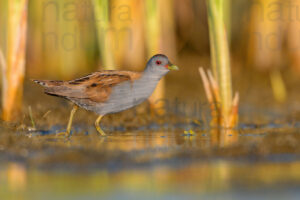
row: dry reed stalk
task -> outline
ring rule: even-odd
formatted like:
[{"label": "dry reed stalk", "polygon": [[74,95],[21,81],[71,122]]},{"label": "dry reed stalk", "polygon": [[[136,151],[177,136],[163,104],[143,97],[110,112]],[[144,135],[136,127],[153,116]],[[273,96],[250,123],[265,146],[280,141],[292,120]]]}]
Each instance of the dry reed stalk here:
[{"label": "dry reed stalk", "polygon": [[[300,58],[299,41],[300,43],[299,36],[299,31],[300,23],[299,16],[299,12],[292,12],[295,11],[288,6],[284,6],[284,8],[289,16],[291,20],[288,21],[287,28],[287,48],[290,60],[291,60],[291,64],[294,70],[299,74],[300,74]],[[300,7],[300,0],[293,0],[292,2],[295,9]]]},{"label": "dry reed stalk", "polygon": [[4,121],[12,121],[17,114],[19,113],[22,106],[23,87],[23,83],[25,70],[25,60],[26,44],[27,22],[27,8],[28,4],[27,0],[10,0],[8,3],[8,20],[7,27],[8,25],[7,34],[7,50],[6,61],[4,61],[3,55],[1,60],[3,71],[2,99],[2,107],[3,111],[2,116]]},{"label": "dry reed stalk", "polygon": [[116,61],[116,66],[121,66],[127,69],[136,71],[143,70],[145,63],[145,58],[146,50],[145,46],[144,29],[143,22],[145,21],[144,17],[145,17],[143,10],[143,1],[137,0],[127,0],[125,3],[124,0],[112,0],[115,9],[112,9],[112,25],[117,32],[115,35],[114,40],[117,43],[114,46],[114,50]]},{"label": "dry reed stalk", "polygon": [[[278,66],[278,65],[282,59],[282,55],[281,51],[283,46],[283,40],[282,36],[285,34],[280,33],[283,24],[283,20],[272,20],[270,17],[270,13],[274,11],[271,9],[270,5],[277,3],[277,1],[271,0],[259,0],[251,7],[250,30],[248,45],[248,56],[249,64],[261,70],[268,70]],[[281,6],[280,1],[278,1],[278,5]],[[272,37],[269,36],[272,35]]]},{"label": "dry reed stalk", "polygon": [[159,6],[161,29],[161,44],[162,52],[166,54],[170,58],[171,58],[174,63],[176,59],[176,48],[177,50],[176,43],[176,37],[175,16],[174,10],[176,3],[172,0],[162,0],[164,1],[159,1]]},{"label": "dry reed stalk", "polygon": [[[282,52],[284,51],[285,39],[287,42],[287,50],[291,58],[293,65],[299,61],[299,51],[295,50],[298,38],[298,29],[299,21],[293,19],[297,18],[297,12],[293,12],[289,6],[284,6],[284,1],[266,0],[259,0],[251,9],[250,33],[248,52],[248,61],[250,65],[254,66],[260,70],[270,72],[271,84],[274,96],[276,101],[281,102],[285,101],[287,94],[286,87],[280,72],[279,73],[279,68],[282,64]],[[274,19],[272,6],[276,4],[280,7],[280,18],[290,18],[289,23],[285,20]],[[296,0],[293,3],[294,7],[298,7],[297,5],[300,1]],[[287,34],[288,38],[284,38]]]},{"label": "dry reed stalk", "polygon": [[240,93],[236,92],[233,100],[232,107],[229,119],[228,127],[231,128],[235,128],[238,123],[238,117],[239,103],[240,99],[239,94]]},{"label": "dry reed stalk", "polygon": [[210,124],[214,127],[219,125],[220,119],[219,110],[217,102],[218,102],[217,99],[216,95],[218,94],[218,90],[213,86],[213,81],[209,79],[207,75],[202,67],[200,67],[199,70],[200,76],[201,76],[204,87],[204,88],[206,95],[207,98],[210,105],[212,120]]},{"label": "dry reed stalk", "polygon": [[230,113],[228,117],[228,121],[224,121],[224,119],[222,113],[222,108],[220,105],[221,103],[220,94],[217,82],[215,80],[210,70],[206,73],[202,67],[200,67],[199,70],[200,75],[203,83],[206,96],[210,105],[211,113],[212,117],[211,126],[213,127],[217,127],[221,126],[227,128],[235,128],[238,123],[238,113],[239,97],[239,93],[236,93],[234,98],[232,102],[232,105]]},{"label": "dry reed stalk", "polygon": [[201,66],[199,69],[200,76],[201,76],[204,87],[204,88],[206,95],[207,98],[209,103],[212,105],[214,104],[213,94],[212,94],[210,86],[210,83],[204,70]]}]

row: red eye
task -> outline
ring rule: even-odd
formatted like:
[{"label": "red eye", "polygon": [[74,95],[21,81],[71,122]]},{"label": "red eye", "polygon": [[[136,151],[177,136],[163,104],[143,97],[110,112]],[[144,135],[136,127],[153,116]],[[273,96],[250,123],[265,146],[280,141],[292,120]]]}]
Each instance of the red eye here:
[{"label": "red eye", "polygon": [[156,63],[156,65],[161,65],[162,62],[159,60],[157,60]]}]

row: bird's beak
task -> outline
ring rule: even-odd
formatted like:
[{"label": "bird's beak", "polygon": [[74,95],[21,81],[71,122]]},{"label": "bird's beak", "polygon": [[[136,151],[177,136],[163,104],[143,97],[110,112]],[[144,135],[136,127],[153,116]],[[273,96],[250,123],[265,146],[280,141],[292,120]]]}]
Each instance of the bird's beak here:
[{"label": "bird's beak", "polygon": [[169,63],[167,68],[170,70],[173,70],[176,71],[180,69],[175,65],[171,63]]}]

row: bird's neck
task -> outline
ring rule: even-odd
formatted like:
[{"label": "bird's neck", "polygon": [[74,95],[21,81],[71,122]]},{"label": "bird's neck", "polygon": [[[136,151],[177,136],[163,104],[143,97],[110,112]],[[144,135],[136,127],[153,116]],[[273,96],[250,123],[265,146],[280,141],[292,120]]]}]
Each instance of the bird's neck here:
[{"label": "bird's neck", "polygon": [[165,74],[156,74],[148,70],[145,70],[141,78],[142,79],[144,79],[146,81],[159,82],[160,80]]}]

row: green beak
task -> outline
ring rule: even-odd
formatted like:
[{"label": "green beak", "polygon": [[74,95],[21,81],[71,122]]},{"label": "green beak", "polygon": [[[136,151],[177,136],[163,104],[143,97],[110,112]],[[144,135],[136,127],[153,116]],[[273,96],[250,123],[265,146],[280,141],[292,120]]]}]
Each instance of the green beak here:
[{"label": "green beak", "polygon": [[177,67],[177,66],[170,63],[169,63],[168,68],[169,70],[173,70],[176,71],[180,69]]}]

